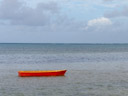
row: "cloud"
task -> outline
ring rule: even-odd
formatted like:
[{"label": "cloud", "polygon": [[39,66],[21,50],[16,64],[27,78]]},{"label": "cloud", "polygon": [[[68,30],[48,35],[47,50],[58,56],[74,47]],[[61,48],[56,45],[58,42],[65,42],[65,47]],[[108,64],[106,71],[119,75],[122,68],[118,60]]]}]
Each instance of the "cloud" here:
[{"label": "cloud", "polygon": [[96,29],[94,28],[99,29],[100,29],[112,24],[112,21],[109,19],[104,17],[100,17],[102,18],[99,18],[88,21],[86,28],[85,27],[86,30],[91,29]]},{"label": "cloud", "polygon": [[28,7],[26,3],[25,2],[21,2],[17,0],[3,0],[2,2],[1,0],[0,9],[0,20],[3,20],[5,24],[5,21],[12,25],[21,25],[36,26],[43,26],[50,23],[51,18],[55,16],[54,15],[59,13],[59,8],[57,4],[58,3],[53,2],[47,3],[38,3],[36,7],[37,8],[34,8]]},{"label": "cloud", "polygon": [[101,25],[109,25],[113,22],[110,21],[110,19],[104,17],[100,17],[102,18],[99,18],[88,21],[88,26],[92,26]]},{"label": "cloud", "polygon": [[110,18],[123,17],[128,17],[128,6],[127,6],[123,7],[123,8],[119,10],[120,9],[114,9],[113,11],[105,13],[104,16]]},{"label": "cloud", "polygon": [[61,8],[59,6],[57,2],[38,2],[36,5],[36,7],[31,7],[26,5],[28,4],[25,2],[21,2],[17,0],[3,0],[0,5],[0,24],[2,25],[15,26],[15,27],[11,28],[15,30],[20,29],[33,32],[33,31],[37,32],[41,31],[52,32],[58,31],[59,32],[66,31],[64,32],[70,31],[70,32],[75,30],[79,30],[80,28],[75,27],[78,26],[79,26],[75,20],[70,18],[64,14],[63,14],[60,12]]}]

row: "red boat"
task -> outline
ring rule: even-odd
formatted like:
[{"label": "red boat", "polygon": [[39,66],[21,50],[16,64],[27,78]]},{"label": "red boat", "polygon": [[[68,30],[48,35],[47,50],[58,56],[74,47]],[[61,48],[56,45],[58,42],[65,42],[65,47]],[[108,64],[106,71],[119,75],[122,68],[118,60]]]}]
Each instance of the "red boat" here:
[{"label": "red boat", "polygon": [[64,76],[64,74],[65,74],[67,70],[45,70],[41,71],[18,71],[18,75],[21,77],[25,77],[34,76]]}]

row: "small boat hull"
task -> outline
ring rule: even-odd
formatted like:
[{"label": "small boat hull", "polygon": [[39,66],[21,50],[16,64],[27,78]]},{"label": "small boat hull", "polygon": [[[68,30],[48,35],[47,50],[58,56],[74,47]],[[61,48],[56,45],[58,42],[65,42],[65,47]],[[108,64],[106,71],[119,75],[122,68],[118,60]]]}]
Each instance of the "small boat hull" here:
[{"label": "small boat hull", "polygon": [[48,70],[44,71],[18,71],[18,75],[21,77],[25,77],[38,76],[64,76],[64,74],[65,74],[67,70]]}]

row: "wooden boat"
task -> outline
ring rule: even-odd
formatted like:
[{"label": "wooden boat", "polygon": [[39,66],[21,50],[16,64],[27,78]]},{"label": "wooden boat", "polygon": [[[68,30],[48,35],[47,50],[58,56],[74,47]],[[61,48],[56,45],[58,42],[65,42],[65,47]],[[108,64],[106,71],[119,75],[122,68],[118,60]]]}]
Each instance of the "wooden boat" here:
[{"label": "wooden boat", "polygon": [[67,70],[44,70],[40,71],[18,71],[18,75],[21,77],[35,76],[64,76],[64,75]]}]

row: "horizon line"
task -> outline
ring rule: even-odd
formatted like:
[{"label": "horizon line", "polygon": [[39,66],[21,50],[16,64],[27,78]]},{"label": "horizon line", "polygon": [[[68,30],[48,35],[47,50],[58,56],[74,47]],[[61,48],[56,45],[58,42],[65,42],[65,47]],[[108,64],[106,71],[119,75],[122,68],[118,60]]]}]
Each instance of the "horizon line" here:
[{"label": "horizon line", "polygon": [[28,42],[0,42],[0,44],[128,44],[128,43],[40,43]]}]

